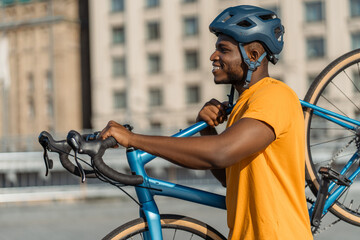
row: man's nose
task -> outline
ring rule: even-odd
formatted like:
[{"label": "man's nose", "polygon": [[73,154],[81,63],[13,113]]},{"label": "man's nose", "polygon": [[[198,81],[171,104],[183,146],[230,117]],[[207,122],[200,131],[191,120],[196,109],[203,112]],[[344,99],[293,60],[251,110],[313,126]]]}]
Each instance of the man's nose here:
[{"label": "man's nose", "polygon": [[210,59],[210,61],[214,61],[219,60],[219,57],[216,50],[211,54]]}]

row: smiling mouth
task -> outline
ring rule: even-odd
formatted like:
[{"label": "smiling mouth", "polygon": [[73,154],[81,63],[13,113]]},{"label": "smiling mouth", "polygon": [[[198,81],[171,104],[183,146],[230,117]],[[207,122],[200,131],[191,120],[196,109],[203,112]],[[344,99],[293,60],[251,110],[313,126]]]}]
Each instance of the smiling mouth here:
[{"label": "smiling mouth", "polygon": [[221,68],[220,66],[213,66],[212,72],[222,69]]}]

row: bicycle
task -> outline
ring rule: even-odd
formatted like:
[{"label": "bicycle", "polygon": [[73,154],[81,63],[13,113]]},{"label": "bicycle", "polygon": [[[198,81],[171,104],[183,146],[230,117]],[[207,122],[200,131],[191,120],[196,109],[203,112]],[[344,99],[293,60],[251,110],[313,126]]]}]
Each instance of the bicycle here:
[{"label": "bicycle", "polygon": [[[356,75],[360,81],[360,48],[342,56],[332,62],[320,73],[311,86],[304,100],[300,100],[304,111],[307,147],[306,152],[306,181],[311,190],[316,197],[316,201],[310,201],[309,215],[313,228],[313,232],[317,231],[320,225],[320,221],[329,210],[342,220],[360,227],[360,217],[359,208],[353,209],[354,200],[348,200],[350,189],[354,189],[354,182],[360,171],[359,161],[360,139],[360,122],[354,119],[359,117],[360,109],[352,99],[356,98],[360,93],[359,88],[349,74],[356,70]],[[124,185],[134,186],[140,209],[140,217],[117,228],[103,238],[106,239],[132,239],[136,236],[140,239],[166,239],[180,233],[180,239],[197,237],[201,239],[226,239],[223,235],[207,224],[189,217],[177,215],[160,214],[154,199],[155,195],[169,196],[222,209],[226,209],[224,196],[201,190],[164,181],[148,176],[144,166],[156,157],[140,150],[132,148],[127,148],[127,158],[131,172],[131,174],[120,173],[105,164],[102,157],[107,148],[113,147],[116,143],[115,139],[111,137],[105,140],[98,140],[96,134],[81,135],[74,131],[70,131],[66,140],[55,141],[49,133],[43,131],[38,138],[44,149],[44,159],[46,167],[46,176],[53,163],[47,156],[47,151],[53,151],[59,153],[60,161],[67,170],[80,177],[84,182],[86,177],[96,177],[120,188]],[[208,126],[205,122],[200,122],[177,133],[172,137],[184,137],[191,136]],[[78,153],[91,155],[91,170],[84,170],[76,157]],[[71,150],[74,150],[75,165],[67,158]],[[325,151],[321,148],[329,146],[336,152]],[[352,105],[343,105],[349,100]],[[358,92],[353,93],[353,86]],[[351,81],[345,83],[344,78]],[[339,88],[345,86],[345,91]],[[167,232],[168,228],[174,231]],[[341,103],[341,107],[335,105]],[[131,131],[131,126],[127,126]]]}]

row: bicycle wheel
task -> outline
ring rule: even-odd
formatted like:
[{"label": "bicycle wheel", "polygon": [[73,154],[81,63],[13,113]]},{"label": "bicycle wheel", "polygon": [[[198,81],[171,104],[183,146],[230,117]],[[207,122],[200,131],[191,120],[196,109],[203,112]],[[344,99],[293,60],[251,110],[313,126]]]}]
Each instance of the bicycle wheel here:
[{"label": "bicycle wheel", "polygon": [[[360,49],[356,49],[340,57],[328,65],[317,77],[312,84],[305,97],[305,101],[348,117],[359,120],[360,116]],[[318,169],[322,166],[329,166],[340,172],[346,163],[351,157],[358,150],[356,142],[356,133],[315,115],[311,109],[304,109],[304,113],[307,145],[306,152],[306,175],[307,183],[316,197],[319,187],[319,182]],[[356,194],[355,189],[360,187],[360,181],[355,179],[354,183],[347,190],[335,203],[330,210],[336,216],[345,221],[355,225],[360,226],[360,202],[359,198]],[[348,171],[351,172],[360,165],[357,163]]]},{"label": "bicycle wheel", "polygon": [[[161,218],[161,224],[163,235],[164,240],[173,239],[185,240],[188,239],[194,240],[198,239],[217,240],[225,240],[226,238],[212,227],[202,222],[192,218],[178,215],[165,214],[160,216]],[[123,225],[117,228],[102,239],[105,240],[111,240],[134,239],[144,239],[143,234],[148,231],[148,227],[147,223],[144,218],[138,218]]]}]

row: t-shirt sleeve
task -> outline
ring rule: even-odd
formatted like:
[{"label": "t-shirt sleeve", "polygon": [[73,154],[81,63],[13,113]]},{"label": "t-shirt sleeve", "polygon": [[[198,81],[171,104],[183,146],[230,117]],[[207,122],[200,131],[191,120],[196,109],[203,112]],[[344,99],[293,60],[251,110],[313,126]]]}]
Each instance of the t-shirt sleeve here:
[{"label": "t-shirt sleeve", "polygon": [[298,110],[299,106],[299,101],[295,93],[291,89],[281,85],[276,84],[257,91],[249,98],[248,103],[248,108],[241,118],[251,118],[262,121],[266,123],[272,127],[274,131],[277,138],[282,134],[286,132],[289,128],[291,124],[291,119],[294,112]]}]

